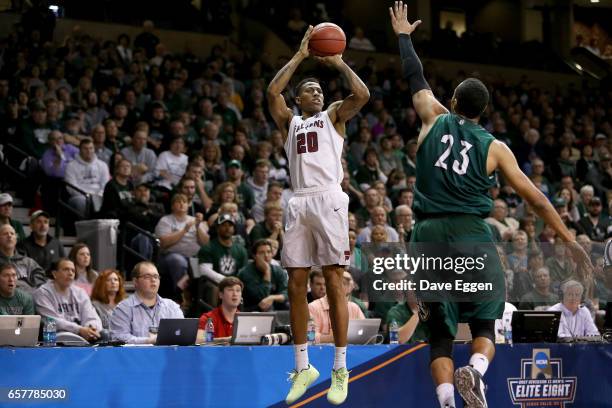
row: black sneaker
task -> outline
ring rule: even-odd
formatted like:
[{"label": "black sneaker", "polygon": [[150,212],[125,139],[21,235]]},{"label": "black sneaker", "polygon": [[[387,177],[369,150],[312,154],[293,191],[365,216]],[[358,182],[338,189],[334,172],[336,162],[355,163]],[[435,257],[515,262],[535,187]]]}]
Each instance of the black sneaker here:
[{"label": "black sneaker", "polygon": [[466,366],[457,369],[454,374],[454,381],[457,389],[464,401],[466,408],[486,408],[488,407],[485,395],[485,385],[479,372],[470,366]]}]

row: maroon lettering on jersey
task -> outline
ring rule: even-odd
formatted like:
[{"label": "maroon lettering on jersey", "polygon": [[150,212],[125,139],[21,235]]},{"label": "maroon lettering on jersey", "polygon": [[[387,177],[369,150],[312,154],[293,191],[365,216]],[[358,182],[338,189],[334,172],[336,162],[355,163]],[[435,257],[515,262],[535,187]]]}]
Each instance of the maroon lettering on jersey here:
[{"label": "maroon lettering on jersey", "polygon": [[301,133],[296,135],[296,140],[297,154],[312,153],[318,151],[318,136],[316,132],[309,132],[307,133]]}]

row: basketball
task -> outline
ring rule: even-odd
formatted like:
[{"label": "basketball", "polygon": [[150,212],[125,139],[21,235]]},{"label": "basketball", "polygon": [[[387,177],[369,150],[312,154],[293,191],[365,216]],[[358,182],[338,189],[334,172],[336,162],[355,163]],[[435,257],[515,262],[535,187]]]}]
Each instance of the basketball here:
[{"label": "basketball", "polygon": [[317,56],[330,56],[340,54],[345,50],[346,44],[346,37],[344,32],[338,25],[331,23],[322,23],[315,26],[309,42],[309,47],[313,54]]}]

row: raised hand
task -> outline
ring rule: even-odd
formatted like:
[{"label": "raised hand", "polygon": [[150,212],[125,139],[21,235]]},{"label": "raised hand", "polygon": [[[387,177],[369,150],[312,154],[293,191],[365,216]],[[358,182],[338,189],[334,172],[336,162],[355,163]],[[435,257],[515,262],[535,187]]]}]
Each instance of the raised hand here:
[{"label": "raised hand", "polygon": [[315,56],[315,59],[319,62],[329,66],[337,67],[341,66],[344,62],[342,58],[342,54],[337,54],[337,55],[321,57],[322,56]]},{"label": "raised hand", "polygon": [[394,31],[396,35],[403,34],[410,34],[420,25],[422,21],[418,20],[413,23],[409,23],[407,17],[407,5],[400,1],[396,1],[394,7],[390,7],[389,10],[391,19],[391,23]]},{"label": "raised hand", "polygon": [[300,47],[298,52],[302,55],[303,58],[307,58],[310,54],[309,47],[309,43],[314,27],[310,24],[301,42]]}]

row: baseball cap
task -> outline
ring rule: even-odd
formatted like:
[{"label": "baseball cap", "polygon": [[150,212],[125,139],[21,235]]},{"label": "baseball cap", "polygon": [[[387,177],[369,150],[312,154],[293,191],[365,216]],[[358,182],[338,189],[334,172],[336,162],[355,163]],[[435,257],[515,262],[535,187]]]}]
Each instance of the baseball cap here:
[{"label": "baseball cap", "polygon": [[7,193],[3,193],[1,194],[0,195],[0,206],[4,205],[8,203],[13,203],[13,199],[11,195]]},{"label": "baseball cap", "polygon": [[50,216],[46,211],[42,210],[37,210],[31,214],[30,221],[30,223],[32,223],[38,218],[42,216],[47,217],[45,218],[50,218]]},{"label": "baseball cap", "polygon": [[607,140],[606,134],[605,136],[603,133],[599,133],[595,136],[595,140]]},{"label": "baseball cap", "polygon": [[560,197],[558,197],[553,200],[553,204],[555,208],[562,207],[566,205],[567,203],[565,199]]},{"label": "baseball cap", "polygon": [[235,167],[241,169],[241,165],[240,161],[236,160],[231,160],[228,164],[228,168],[231,167]]},{"label": "baseball cap", "polygon": [[235,222],[231,214],[225,213],[223,214],[221,214],[217,219],[217,225],[220,225],[226,222],[229,222],[235,225]]}]

